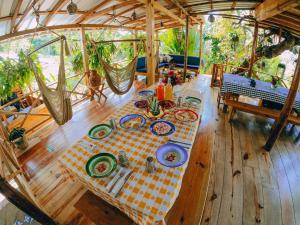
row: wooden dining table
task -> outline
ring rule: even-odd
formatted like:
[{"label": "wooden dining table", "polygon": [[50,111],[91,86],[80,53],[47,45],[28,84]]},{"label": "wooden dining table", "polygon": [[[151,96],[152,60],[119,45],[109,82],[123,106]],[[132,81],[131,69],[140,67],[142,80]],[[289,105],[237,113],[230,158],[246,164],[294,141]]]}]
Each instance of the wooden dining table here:
[{"label": "wooden dining table", "polygon": [[[251,97],[278,103],[280,104],[284,104],[286,100],[289,91],[290,90],[284,87],[280,87],[272,88],[270,83],[259,80],[255,80],[256,84],[255,87],[250,86],[250,79],[246,77],[240,76],[233,74],[224,74],[223,83],[221,90],[221,94],[223,95],[227,93],[243,96]],[[300,93],[298,92],[294,103],[293,108],[300,112]]]},{"label": "wooden dining table", "polygon": [[[84,136],[80,141],[76,143],[61,156],[59,160],[62,166],[74,180],[81,182],[85,187],[104,200],[122,211],[132,219],[136,224],[165,224],[164,219],[177,197],[181,188],[183,177],[188,166],[191,150],[200,122],[202,108],[193,106],[193,110],[197,112],[199,116],[195,122],[182,122],[175,119],[172,113],[168,114],[164,119],[174,124],[177,130],[170,136],[157,136],[150,132],[149,126],[153,122],[148,120],[143,128],[135,131],[129,131],[120,127],[105,139],[99,140],[90,139],[88,136]],[[130,167],[133,171],[132,175],[125,184],[119,195],[115,197],[104,188],[115,175],[115,172],[110,176],[103,178],[93,178],[88,175],[85,168],[87,162],[92,156],[103,152],[107,152],[117,156],[120,150],[125,151],[130,163]],[[146,158],[150,156],[155,158],[157,149],[163,144],[167,144],[170,138],[178,140],[187,143],[190,147],[187,149],[188,157],[187,161],[181,166],[173,168],[167,167],[155,162],[156,168],[156,172],[152,174],[146,172],[145,168]],[[109,119],[114,118],[117,122],[121,118],[126,115],[135,113],[143,115],[143,109],[139,109],[134,106],[134,102],[142,98],[136,94],[130,102],[118,110],[106,120],[102,123],[108,123]],[[200,90],[186,90],[183,84],[182,88],[177,89],[177,95],[201,98]],[[90,144],[97,146],[92,151],[84,147]],[[172,100],[176,101],[176,97]]]}]

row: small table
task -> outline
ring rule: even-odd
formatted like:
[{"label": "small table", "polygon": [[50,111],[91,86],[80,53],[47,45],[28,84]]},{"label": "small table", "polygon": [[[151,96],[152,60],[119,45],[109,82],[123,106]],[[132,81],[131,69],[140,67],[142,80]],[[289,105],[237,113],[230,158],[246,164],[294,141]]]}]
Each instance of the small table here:
[{"label": "small table", "polygon": [[[288,95],[289,89],[283,87],[271,88],[271,83],[266,82],[258,80],[256,80],[256,86],[251,88],[250,83],[250,79],[248,78],[232,74],[224,74],[223,84],[221,88],[221,94],[229,93],[233,94],[246,96],[254,98],[258,98],[264,100],[272,101],[277,103],[284,104]],[[300,111],[300,93],[298,91],[293,107],[298,111]]]},{"label": "small table", "polygon": [[[153,174],[150,174],[145,171],[145,163],[148,156],[155,157],[155,153],[159,146],[168,142],[169,137],[160,136],[156,136],[150,132],[149,127],[152,121],[147,121],[144,127],[137,131],[128,132],[127,130],[120,128],[110,136],[99,141],[90,139],[86,136],[72,147],[65,152],[59,160],[62,165],[69,173],[73,177],[80,181],[84,186],[110,204],[118,208],[122,211],[138,224],[165,224],[164,219],[167,213],[174,203],[179,193],[181,186],[184,174],[188,165],[189,157],[187,162],[182,166],[174,168],[170,168],[163,166],[156,162],[157,171]],[[102,179],[90,177],[85,170],[85,166],[87,162],[92,156],[101,152],[108,152],[117,156],[120,150],[125,151],[130,163],[130,168],[133,169],[133,174],[124,186],[118,197],[114,198],[105,188],[109,181],[112,179],[113,175]],[[166,118],[176,126],[176,131],[172,136],[192,145],[187,151],[189,156],[195,138],[200,121],[201,116],[199,114],[199,119],[191,123],[184,123],[176,120],[172,117]],[[112,115],[117,121],[125,115],[135,113],[142,114],[144,112],[134,106],[134,101],[131,101]],[[98,147],[92,152],[84,148],[81,142],[94,144]],[[194,91],[192,95],[189,90],[184,90],[185,95],[200,97],[200,91]]]}]

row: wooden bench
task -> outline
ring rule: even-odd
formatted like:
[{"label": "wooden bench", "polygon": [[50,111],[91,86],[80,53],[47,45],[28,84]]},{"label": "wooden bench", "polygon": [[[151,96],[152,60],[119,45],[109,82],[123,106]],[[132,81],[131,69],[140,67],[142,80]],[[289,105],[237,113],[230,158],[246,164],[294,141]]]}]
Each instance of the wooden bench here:
[{"label": "wooden bench", "polygon": [[[280,111],[270,109],[260,106],[252,105],[245,103],[237,101],[227,99],[223,101],[225,102],[225,104],[232,107],[232,109],[230,113],[229,121],[231,121],[232,120],[236,110],[242,111],[253,114],[263,116],[269,118],[275,119],[275,120],[279,119],[280,113]],[[300,117],[295,117],[297,116],[290,115],[289,117],[288,115],[287,123],[300,126]]]}]

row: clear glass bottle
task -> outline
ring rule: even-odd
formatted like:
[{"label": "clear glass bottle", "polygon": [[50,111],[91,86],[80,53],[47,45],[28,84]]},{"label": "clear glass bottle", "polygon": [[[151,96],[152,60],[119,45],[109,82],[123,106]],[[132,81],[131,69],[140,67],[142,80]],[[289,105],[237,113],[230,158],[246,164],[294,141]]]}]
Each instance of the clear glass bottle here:
[{"label": "clear glass bottle", "polygon": [[173,88],[171,84],[171,78],[168,78],[168,83],[165,87],[165,99],[168,100],[172,100],[173,96]]},{"label": "clear glass bottle", "polygon": [[146,162],[146,171],[149,173],[154,173],[156,171],[155,162],[153,157],[147,157]]}]

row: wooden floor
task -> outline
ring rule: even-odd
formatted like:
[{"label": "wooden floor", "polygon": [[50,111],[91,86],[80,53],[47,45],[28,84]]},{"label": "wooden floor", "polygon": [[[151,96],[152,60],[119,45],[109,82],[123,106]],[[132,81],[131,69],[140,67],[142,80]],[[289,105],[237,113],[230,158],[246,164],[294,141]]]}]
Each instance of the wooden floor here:
[{"label": "wooden floor", "polygon": [[[171,225],[180,224],[192,225],[196,224],[227,225],[254,224],[277,225],[295,225],[300,223],[300,148],[294,142],[296,130],[292,136],[288,129],[283,133],[270,154],[265,152],[262,147],[270,131],[272,121],[244,113],[237,113],[232,123],[227,122],[228,115],[217,110],[216,101],[218,90],[209,88],[210,80],[209,76],[200,76],[190,84],[204,91],[204,110],[201,123],[192,152],[192,157],[185,175],[182,188],[179,197],[167,217],[167,224]],[[105,107],[101,107],[96,104],[87,102],[76,112],[72,120],[62,127],[58,127],[54,124],[41,132],[42,141],[30,151],[25,153],[20,159],[23,166],[30,174],[32,178],[31,183],[35,194],[47,212],[61,224],[109,224],[98,221],[92,221],[92,218],[87,218],[82,211],[78,211],[74,206],[86,193],[86,189],[79,184],[68,179],[59,167],[56,160],[66,148],[87,133],[91,126],[109,116],[115,109],[128,101],[133,93],[128,93],[127,96],[119,97],[111,94]],[[49,144],[55,149],[52,153],[46,149]],[[207,199],[205,194],[207,186],[208,183]]]}]

